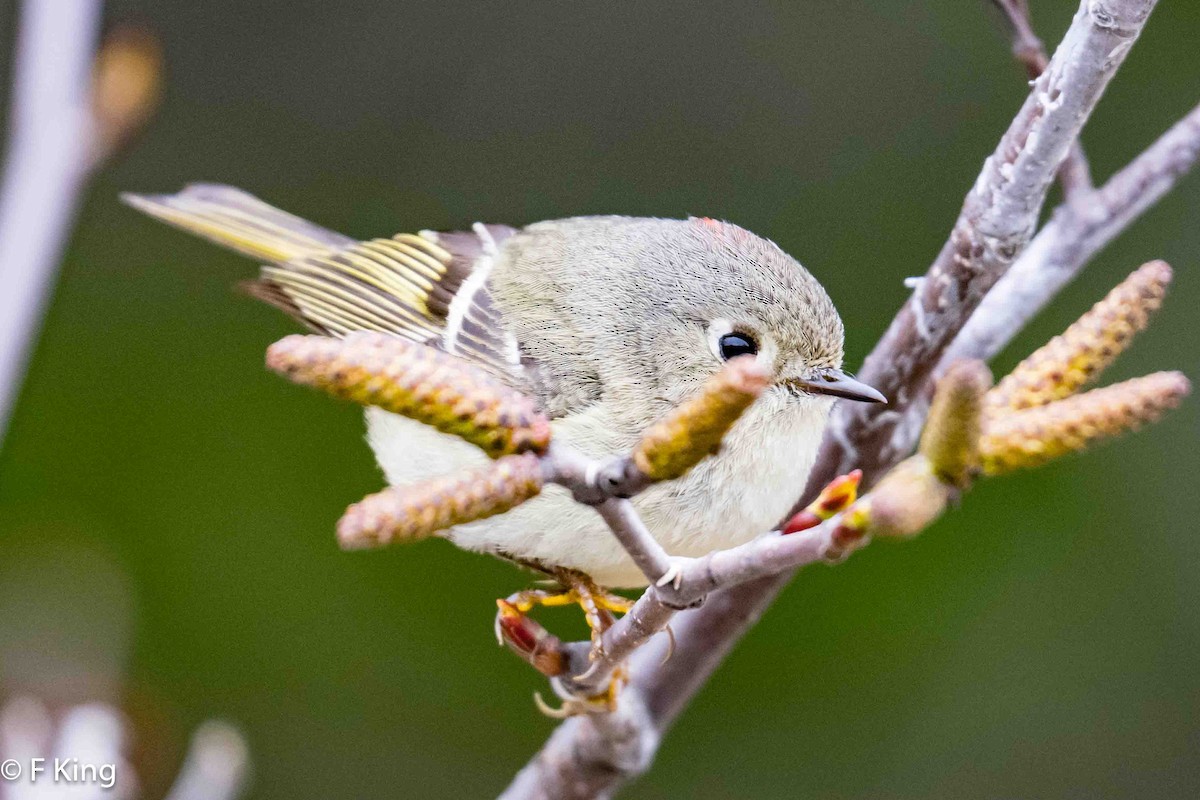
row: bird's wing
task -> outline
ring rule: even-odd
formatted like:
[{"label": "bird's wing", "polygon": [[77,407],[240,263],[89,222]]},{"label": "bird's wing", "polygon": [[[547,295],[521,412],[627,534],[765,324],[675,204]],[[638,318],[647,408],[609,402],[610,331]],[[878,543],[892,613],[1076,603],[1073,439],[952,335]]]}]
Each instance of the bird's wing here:
[{"label": "bird's wing", "polygon": [[280,308],[319,333],[338,337],[359,329],[386,332],[435,347],[474,362],[520,389],[525,382],[516,342],[505,329],[486,282],[501,243],[516,230],[506,226],[476,224],[470,232],[401,234],[360,242],[281,211],[234,187],[194,183],[175,195],[122,195],[127,203],[152,216],[263,262],[259,279],[244,285],[250,294]]}]

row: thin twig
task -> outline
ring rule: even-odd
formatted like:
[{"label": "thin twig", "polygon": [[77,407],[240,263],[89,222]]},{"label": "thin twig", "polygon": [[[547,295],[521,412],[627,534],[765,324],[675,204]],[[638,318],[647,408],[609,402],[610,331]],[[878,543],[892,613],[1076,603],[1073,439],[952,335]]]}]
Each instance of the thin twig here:
[{"label": "thin twig", "polygon": [[626,496],[640,492],[650,484],[649,479],[632,465],[631,459],[624,457],[602,462],[591,459],[564,443],[553,441],[543,459],[549,480],[569,490],[577,501],[590,505],[597,511],[650,584],[656,584],[672,571],[672,560],[666,551],[652,535]]},{"label": "thin twig", "polygon": [[646,527],[629,500],[613,498],[595,506],[596,511],[602,516],[614,534],[642,572],[651,583],[657,584],[665,576],[669,577],[673,566],[670,557]]},{"label": "thin twig", "polygon": [[1015,59],[1025,67],[1029,80],[1034,80],[1045,70],[1049,60],[1042,41],[1036,34],[1033,28],[1027,0],[992,0],[993,4],[1003,13],[1009,26],[1012,42],[1012,52]]},{"label": "thin twig", "polygon": [[[583,678],[563,682],[572,693],[586,695],[594,694],[605,685],[613,671],[655,634],[663,630],[681,608],[703,600],[714,591],[767,577],[826,559],[834,546],[833,538],[840,525],[840,518],[836,516],[811,529],[784,536],[774,531],[737,547],[712,552],[695,559],[675,559],[677,585],[672,587],[651,586],[643,593],[630,612],[616,622],[605,634],[603,655],[590,666]],[[573,669],[586,664],[586,649],[573,647],[571,670],[580,675],[583,670]]]},{"label": "thin twig", "polygon": [[75,0],[71,2],[26,1],[22,7],[16,45],[15,79],[10,116],[12,126],[0,194],[0,436],[2,440],[66,239],[92,159],[92,120],[89,107],[90,80],[102,4],[99,0]]}]

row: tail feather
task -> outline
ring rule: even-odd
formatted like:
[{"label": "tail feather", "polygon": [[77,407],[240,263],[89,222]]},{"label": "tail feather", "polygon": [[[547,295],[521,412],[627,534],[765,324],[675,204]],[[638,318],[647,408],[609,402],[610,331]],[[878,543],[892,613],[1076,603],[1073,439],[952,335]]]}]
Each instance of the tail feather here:
[{"label": "tail feather", "polygon": [[326,254],[353,246],[354,240],[280,210],[241,190],[229,186],[202,183],[190,185],[175,195],[155,195],[121,194],[124,202],[158,219],[260,261],[279,263],[294,259]]},{"label": "tail feather", "polygon": [[280,309],[318,333],[338,337],[360,330],[382,331],[417,342],[426,343],[475,362],[510,379],[521,370],[516,344],[504,330],[485,282],[498,251],[497,243],[516,232],[505,226],[475,225],[471,232],[403,234],[359,242],[278,209],[241,190],[224,185],[193,184],[172,195],[122,194],[125,203],[162,221],[260,261],[262,265],[258,279],[240,285],[248,294]]}]

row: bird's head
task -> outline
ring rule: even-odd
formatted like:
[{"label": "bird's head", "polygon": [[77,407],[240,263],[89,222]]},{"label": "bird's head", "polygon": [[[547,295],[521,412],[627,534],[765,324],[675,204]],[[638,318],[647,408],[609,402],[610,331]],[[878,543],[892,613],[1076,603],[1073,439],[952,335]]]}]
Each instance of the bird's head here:
[{"label": "bird's head", "polygon": [[674,387],[688,387],[705,378],[725,362],[740,355],[755,355],[776,375],[771,404],[781,408],[790,402],[827,408],[835,398],[867,402],[887,402],[881,393],[843,372],[844,324],[826,291],[813,275],[774,243],[730,223],[694,218],[684,221],[653,221],[664,225],[660,241],[670,242],[653,267],[672,291],[660,294],[658,308],[648,311],[644,318],[653,322],[642,327],[653,331],[658,343],[643,345],[646,357],[656,356],[662,389],[675,393]]},{"label": "bird's head", "polygon": [[526,320],[546,320],[525,327],[519,337],[542,363],[561,362],[563,370],[588,375],[601,395],[631,423],[642,423],[687,398],[729,359],[748,353],[763,361],[777,377],[764,403],[776,412],[801,407],[823,413],[835,398],[873,402],[884,402],[882,394],[842,372],[844,330],[842,320],[822,285],[802,266],[773,243],[732,224],[703,218],[681,220],[617,217],[591,217],[537,224],[528,228],[519,250],[521,292]]}]

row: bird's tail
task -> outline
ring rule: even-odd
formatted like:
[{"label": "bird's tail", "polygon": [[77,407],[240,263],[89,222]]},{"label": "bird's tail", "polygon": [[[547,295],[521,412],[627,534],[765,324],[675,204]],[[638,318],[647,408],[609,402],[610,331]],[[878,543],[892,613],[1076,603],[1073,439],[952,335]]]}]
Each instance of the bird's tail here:
[{"label": "bird's tail", "polygon": [[193,184],[172,195],[144,195],[125,193],[121,199],[131,206],[165,222],[260,261],[275,263],[326,254],[352,247],[356,241],[276,208],[239,189],[219,184]]}]

